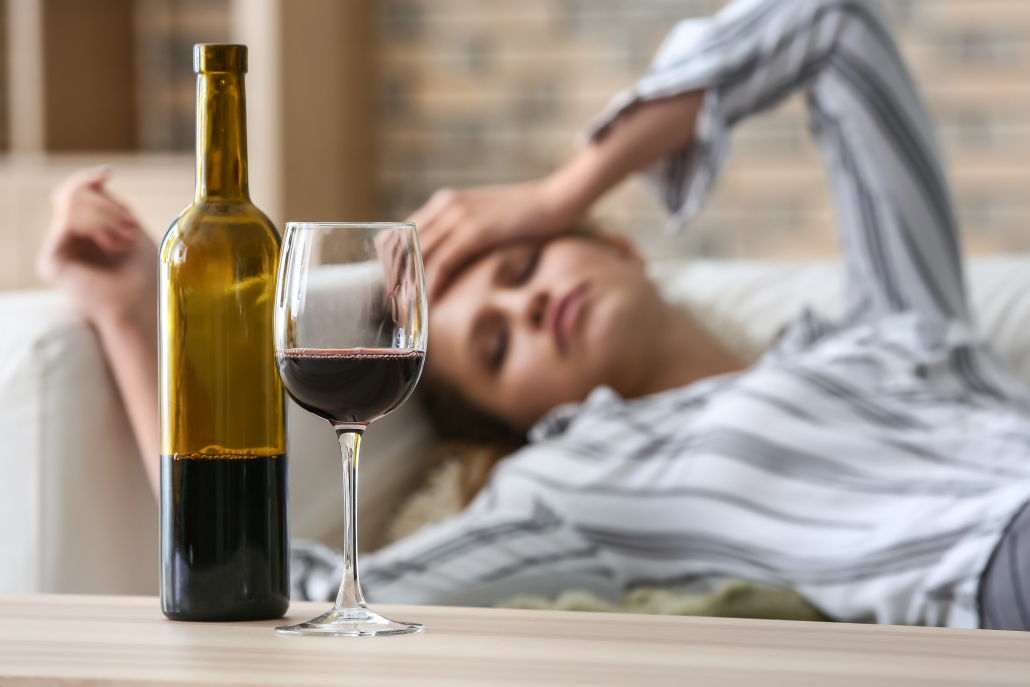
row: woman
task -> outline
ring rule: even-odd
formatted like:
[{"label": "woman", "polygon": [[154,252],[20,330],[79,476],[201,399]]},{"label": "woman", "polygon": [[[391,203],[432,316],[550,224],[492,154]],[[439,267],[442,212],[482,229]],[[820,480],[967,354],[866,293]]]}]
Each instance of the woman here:
[{"label": "woman", "polygon": [[[593,123],[588,146],[543,182],[437,194],[414,218],[421,228],[432,295],[430,375],[507,425],[529,432],[530,444],[499,463],[487,485],[465,511],[366,558],[363,581],[372,600],[423,603],[487,603],[521,592],[555,593],[574,586],[610,595],[638,584],[688,585],[727,576],[793,587],[833,619],[1030,630],[1028,553],[1018,540],[1030,527],[1030,396],[970,332],[950,198],[926,117],[893,41],[871,2],[856,0],[762,0],[734,3],[709,21],[681,23],[673,30],[646,76]],[[680,225],[698,211],[727,154],[727,128],[801,88],[807,93],[815,134],[830,163],[848,274],[848,313],[839,324],[804,315],[758,364],[747,370],[687,315],[665,304],[645,277],[641,260],[624,240],[561,235],[595,200],[631,171],[643,169]],[[136,259],[117,232],[108,232],[109,249]],[[70,260],[52,249],[42,261],[55,273]],[[111,322],[133,318],[97,314],[104,345]],[[127,374],[114,369],[125,394]]]}]

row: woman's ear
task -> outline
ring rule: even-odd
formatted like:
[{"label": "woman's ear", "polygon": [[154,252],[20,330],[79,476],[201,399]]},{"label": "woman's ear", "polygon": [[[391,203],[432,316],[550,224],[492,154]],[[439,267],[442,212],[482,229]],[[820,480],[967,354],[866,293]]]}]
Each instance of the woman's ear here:
[{"label": "woman's ear", "polygon": [[638,264],[642,267],[646,265],[646,261],[639,251],[634,243],[628,238],[622,235],[606,232],[598,233],[596,237],[598,241],[625,259]]}]

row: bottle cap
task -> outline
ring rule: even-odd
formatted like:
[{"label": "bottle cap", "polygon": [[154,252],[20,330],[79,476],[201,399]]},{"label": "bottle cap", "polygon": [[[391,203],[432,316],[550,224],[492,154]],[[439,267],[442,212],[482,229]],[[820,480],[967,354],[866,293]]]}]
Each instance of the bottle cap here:
[{"label": "bottle cap", "polygon": [[194,73],[230,72],[246,73],[248,68],[248,50],[246,45],[222,44],[195,44],[194,49]]}]

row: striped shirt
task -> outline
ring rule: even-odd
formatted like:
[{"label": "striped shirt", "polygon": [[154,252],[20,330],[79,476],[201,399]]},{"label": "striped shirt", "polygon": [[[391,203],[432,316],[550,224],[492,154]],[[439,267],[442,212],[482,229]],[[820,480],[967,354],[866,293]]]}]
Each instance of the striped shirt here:
[{"label": "striped shirt", "polygon": [[624,399],[607,387],[598,388],[582,403],[556,408],[530,432],[531,444],[499,463],[487,486],[465,511],[364,559],[363,582],[371,600],[410,603],[490,603],[519,592],[555,593],[574,586],[612,595],[641,584],[694,587],[730,576],[794,588],[832,618],[849,621],[978,627],[976,597],[981,574],[1006,525],[1030,495],[1030,396],[969,328],[954,212],[925,110],[876,6],[865,0],[741,0],[709,19],[685,21],[674,28],[641,81],[615,99],[587,131],[598,137],[621,112],[635,103],[698,89],[706,91],[692,144],[643,171],[680,226],[701,209],[728,154],[728,131],[739,121],[801,89],[807,96],[813,131],[830,169],[848,280],[848,314],[834,323],[805,313],[762,360],[747,371],[640,398]]}]

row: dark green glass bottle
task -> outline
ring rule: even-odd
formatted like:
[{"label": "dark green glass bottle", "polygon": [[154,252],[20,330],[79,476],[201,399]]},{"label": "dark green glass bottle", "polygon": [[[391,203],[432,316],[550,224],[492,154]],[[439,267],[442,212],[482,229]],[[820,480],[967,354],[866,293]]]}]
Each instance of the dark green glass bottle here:
[{"label": "dark green glass bottle", "polygon": [[244,77],[247,67],[247,47],[239,45],[196,45],[193,62],[197,76],[197,186],[195,199],[170,226],[160,250],[161,590],[163,612],[171,619],[210,621],[279,618],[289,604],[288,482],[284,397],[273,359],[273,305],[280,238],[270,220],[249,201],[247,162]]}]

